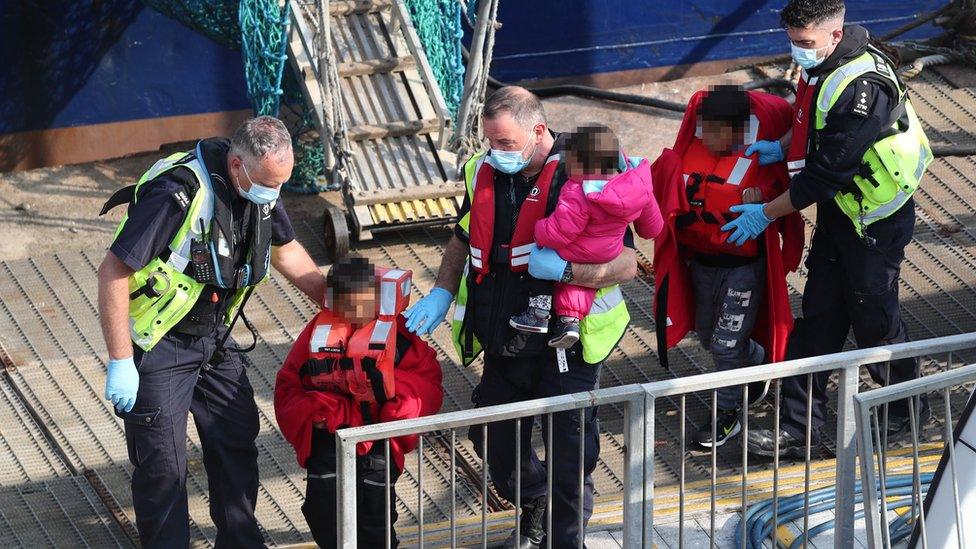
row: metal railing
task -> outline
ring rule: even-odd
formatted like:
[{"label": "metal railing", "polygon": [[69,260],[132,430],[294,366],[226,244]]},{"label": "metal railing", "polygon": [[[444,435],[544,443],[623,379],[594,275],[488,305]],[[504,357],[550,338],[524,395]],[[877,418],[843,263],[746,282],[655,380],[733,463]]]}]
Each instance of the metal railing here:
[{"label": "metal railing", "polygon": [[[390,437],[420,434],[419,477],[424,469],[424,434],[448,432],[453,447],[457,429],[481,425],[484,437],[489,423],[545,417],[551,426],[552,414],[586,409],[601,405],[615,405],[623,407],[623,547],[653,547],[655,500],[655,421],[658,402],[676,400],[681,426],[686,422],[686,395],[711,391],[713,441],[718,389],[742,386],[744,411],[749,400],[748,383],[806,375],[807,379],[807,419],[812,411],[811,385],[814,373],[836,371],[839,375],[837,389],[836,482],[833,490],[836,503],[835,547],[848,547],[853,543],[856,490],[855,397],[858,391],[860,367],[900,359],[923,357],[976,348],[976,333],[972,333],[845,352],[837,354],[613,388],[600,389],[590,392],[480,408],[337,431],[338,505],[339,510],[338,539],[340,547],[356,547],[356,444],[368,441],[385,441],[388,456]],[[804,547],[809,533],[812,432],[808,420],[805,444],[804,501],[802,507]],[[679,521],[678,545],[684,548],[685,460],[688,453],[683,426],[680,435]],[[481,458],[481,546],[488,546],[487,500],[488,492],[487,439]],[[711,497],[709,541],[716,546],[716,493],[717,449],[713,446],[711,453]],[[779,457],[773,457],[772,532],[775,537],[779,523]],[[741,500],[743,523],[748,505],[749,458],[743,441],[741,472]],[[457,491],[453,451],[451,455],[450,547],[457,545],[454,503]],[[424,546],[423,487],[422,476],[417,484],[420,503],[417,530],[419,545]],[[780,391],[776,383],[772,415],[774,433],[779,431]],[[515,527],[520,526],[520,467],[516,465]],[[521,454],[521,428],[516,428],[515,452],[517,464]],[[748,528],[741,527],[739,546],[750,547]],[[742,441],[748,439],[748,414],[743,413]],[[545,443],[548,460],[552,447],[552,429]],[[552,468],[548,468],[547,495],[552,493]],[[583,485],[583,462],[580,458],[579,474],[581,493]],[[387,541],[392,526],[387,520]],[[578,523],[583,524],[582,504]],[[546,507],[551,508],[551,494]]]},{"label": "metal railing", "polygon": [[[950,353],[947,371],[869,391],[855,396],[854,405],[856,412],[861,477],[864,495],[863,502],[869,546],[888,548],[910,534],[925,547],[947,548],[952,547],[965,548],[965,531],[972,528],[964,522],[960,504],[959,481],[955,460],[956,442],[951,401],[951,389],[976,382],[976,364],[951,370],[952,358]],[[931,472],[923,472],[920,448],[920,431],[919,417],[928,406],[923,400],[931,393],[941,393],[944,409],[943,427],[944,447],[939,467],[943,470],[942,481],[951,481],[954,527],[934,532],[930,535],[926,528],[925,486],[932,480]],[[884,426],[888,420],[888,408],[892,403],[907,400],[911,438],[911,472],[895,480],[888,458],[888,443]],[[889,510],[910,509],[893,522],[889,523]],[[966,471],[967,478],[972,478],[972,471]]]}]

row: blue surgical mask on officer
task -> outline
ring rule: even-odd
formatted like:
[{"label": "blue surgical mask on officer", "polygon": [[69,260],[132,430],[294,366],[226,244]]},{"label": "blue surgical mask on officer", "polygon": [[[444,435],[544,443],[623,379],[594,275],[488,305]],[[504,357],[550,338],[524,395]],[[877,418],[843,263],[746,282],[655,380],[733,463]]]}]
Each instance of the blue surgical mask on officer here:
[{"label": "blue surgical mask on officer", "polygon": [[791,43],[791,55],[794,61],[801,67],[806,70],[810,70],[822,64],[826,57],[826,53],[823,57],[819,57],[819,52],[827,49],[830,45],[819,48],[802,48]]},{"label": "blue surgical mask on officer", "polygon": [[[529,163],[536,150],[537,143],[534,142],[535,133],[531,133],[528,141],[521,151],[508,151],[497,149],[491,149],[486,161],[497,170],[507,174],[514,174],[523,170]],[[523,154],[530,143],[534,143],[532,150],[526,159]]]},{"label": "blue surgical mask on officer", "polygon": [[250,189],[246,191],[238,184],[238,191],[240,195],[255,204],[260,205],[268,204],[276,200],[279,196],[279,189],[265,186],[256,183],[251,179],[243,162],[242,161],[241,167],[250,184]]}]

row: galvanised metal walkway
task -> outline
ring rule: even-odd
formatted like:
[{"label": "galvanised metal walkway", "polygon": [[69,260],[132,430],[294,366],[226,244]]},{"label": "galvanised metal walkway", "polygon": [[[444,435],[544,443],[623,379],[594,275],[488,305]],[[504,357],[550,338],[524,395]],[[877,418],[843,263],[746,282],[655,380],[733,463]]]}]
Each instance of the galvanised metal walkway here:
[{"label": "galvanised metal walkway", "polygon": [[[136,538],[129,483],[131,468],[126,455],[122,424],[102,398],[105,370],[105,352],[96,315],[96,269],[104,251],[80,252],[0,263],[0,355],[4,368],[0,384],[0,544],[6,547],[133,545]],[[916,196],[918,217],[915,238],[908,248],[901,285],[903,308],[911,337],[922,338],[976,331],[976,157],[936,159]],[[279,546],[310,541],[300,509],[305,482],[291,449],[276,430],[272,404],[272,389],[276,371],[311,314],[313,305],[276,275],[250,301],[249,316],[261,334],[258,346],[249,356],[250,375],[261,413],[261,432],[258,439],[261,481],[257,514],[269,545]],[[606,386],[657,380],[710,371],[710,361],[691,337],[671,354],[671,373],[658,364],[651,308],[652,283],[638,279],[623,287],[634,321],[605,366],[601,383]],[[971,72],[947,66],[926,72],[911,83],[913,99],[934,144],[975,142],[976,101]],[[459,486],[457,520],[481,520],[480,462],[465,439],[452,450],[448,440],[427,440],[423,474],[425,523],[432,526],[448,519],[447,485],[454,450]],[[360,246],[358,251],[378,263],[412,269],[416,288],[430,289],[449,233],[446,229],[426,228],[390,232]],[[688,484],[710,478],[710,454],[691,452],[682,457],[674,443],[682,429],[693,429],[705,421],[711,395],[688,396],[688,425],[683,427],[665,401],[658,404],[656,481],[659,488],[675,480],[681,458],[685,458]],[[621,481],[621,410],[606,406],[600,410],[602,458],[593,477],[599,497],[594,522],[612,523],[619,514]],[[436,329],[432,342],[441,357],[446,393],[444,411],[470,408],[470,394],[480,375],[480,362],[465,370],[456,363],[446,322]],[[211,546],[215,532],[209,513],[199,440],[191,423],[188,436],[190,513],[194,546]],[[407,470],[398,484],[400,528],[409,544],[409,527],[419,516],[417,459],[409,455]],[[297,227],[300,239],[320,264],[327,262],[321,227],[304,224]],[[720,475],[736,475],[740,450],[737,445],[725,445],[719,453]],[[489,512],[501,520],[509,508],[496,494],[488,494]],[[793,304],[798,307],[804,271],[790,277]],[[832,443],[829,431],[819,457],[830,459]],[[753,427],[763,422],[769,408],[754,413]],[[643,259],[649,259],[652,243],[638,244]],[[976,356],[959,355],[960,362],[975,362]],[[928,370],[942,368],[942,364],[928,363]]]}]

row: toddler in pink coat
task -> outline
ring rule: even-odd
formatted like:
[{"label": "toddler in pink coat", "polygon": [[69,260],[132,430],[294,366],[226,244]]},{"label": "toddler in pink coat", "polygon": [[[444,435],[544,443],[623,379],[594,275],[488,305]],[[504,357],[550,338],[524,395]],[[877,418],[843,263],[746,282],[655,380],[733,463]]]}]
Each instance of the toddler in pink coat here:
[{"label": "toddler in pink coat", "polygon": [[[664,222],[653,194],[650,165],[646,159],[629,159],[620,154],[617,138],[609,128],[595,124],[578,128],[566,143],[565,164],[568,177],[561,190],[553,213],[537,222],[534,231],[536,246],[554,249],[564,260],[575,263],[605,263],[617,257],[623,251],[623,240],[629,224],[633,223],[638,235],[651,240],[663,230]],[[590,311],[597,289],[560,282],[555,284],[553,299],[554,309],[559,321],[548,345],[557,348],[569,348],[580,339],[580,322]],[[511,318],[510,324],[517,329],[541,333],[548,332],[549,307],[545,298],[531,300],[529,310]]]}]

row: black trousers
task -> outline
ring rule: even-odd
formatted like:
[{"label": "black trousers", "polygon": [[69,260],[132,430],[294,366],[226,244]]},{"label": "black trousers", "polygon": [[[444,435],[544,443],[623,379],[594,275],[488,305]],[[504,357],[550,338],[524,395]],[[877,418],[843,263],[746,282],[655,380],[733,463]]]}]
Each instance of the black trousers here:
[{"label": "black trousers", "polygon": [[[532,448],[531,435],[534,422],[529,418],[521,420],[521,502],[546,496],[547,466],[553,466],[552,547],[576,547],[579,539],[578,517],[581,502],[585,524],[593,510],[593,483],[590,475],[596,466],[599,454],[599,426],[596,407],[586,410],[582,427],[579,412],[573,411],[553,414],[553,454],[542,461]],[[486,356],[483,376],[472,397],[475,405],[480,407],[593,390],[598,387],[599,375],[602,364],[588,364],[583,361],[581,347],[578,343],[566,353],[568,371],[559,373],[555,350],[550,348],[544,355],[522,358]],[[515,503],[515,420],[489,423],[487,460],[491,478],[499,494],[511,502]],[[483,456],[482,427],[473,427],[469,433],[477,455]],[[579,457],[581,444],[584,450],[585,489],[581,499],[579,491]],[[541,417],[545,441],[549,435],[547,421]]]},{"label": "black trousers", "polygon": [[[165,335],[151,351],[144,353],[137,346],[135,356],[140,378],[136,404],[132,412],[119,414],[124,420],[129,459],[133,466],[131,487],[141,545],[146,548],[165,548],[188,547],[190,536],[186,489],[187,467],[186,445],[188,413],[192,413],[201,440],[204,464],[207,472],[211,516],[216,526],[216,547],[264,547],[264,541],[254,516],[258,484],[257,450],[255,440],[259,430],[258,412],[240,354],[226,351],[222,360],[202,371],[200,365],[212,360],[219,335],[225,328],[221,327],[216,333],[203,337],[172,333]],[[227,347],[236,346],[231,338]]]},{"label": "black trousers", "polygon": [[[317,428],[313,433],[311,454],[306,463],[307,473],[307,485],[305,501],[302,510],[316,544],[324,548],[337,548],[337,510],[336,444],[334,434]],[[386,505],[385,454],[383,445],[377,443],[369,454],[357,457],[357,534],[359,547],[368,548],[385,547],[385,510]],[[391,547],[398,547],[398,541],[394,527],[397,520],[395,483],[401,473],[395,463],[390,462],[390,501]]]},{"label": "black trousers", "polygon": [[[848,333],[852,328],[858,348],[864,348],[907,341],[908,337],[899,306],[899,276],[905,248],[912,238],[915,219],[913,199],[891,216],[867,227],[867,240],[857,235],[851,222],[833,202],[818,204],[817,226],[806,263],[808,274],[802,302],[802,318],[797,320],[788,344],[787,360],[839,352],[843,349]],[[782,427],[797,438],[805,439],[807,399],[807,375],[784,379],[782,389]],[[918,377],[918,359],[903,359],[869,366],[870,376],[878,384],[897,383]],[[811,425],[814,442],[819,441],[819,429],[824,425],[828,400],[827,385],[830,371],[813,375]],[[889,413],[896,416],[908,417],[907,400],[890,404]],[[890,364],[890,380],[886,378],[886,369]]]}]

